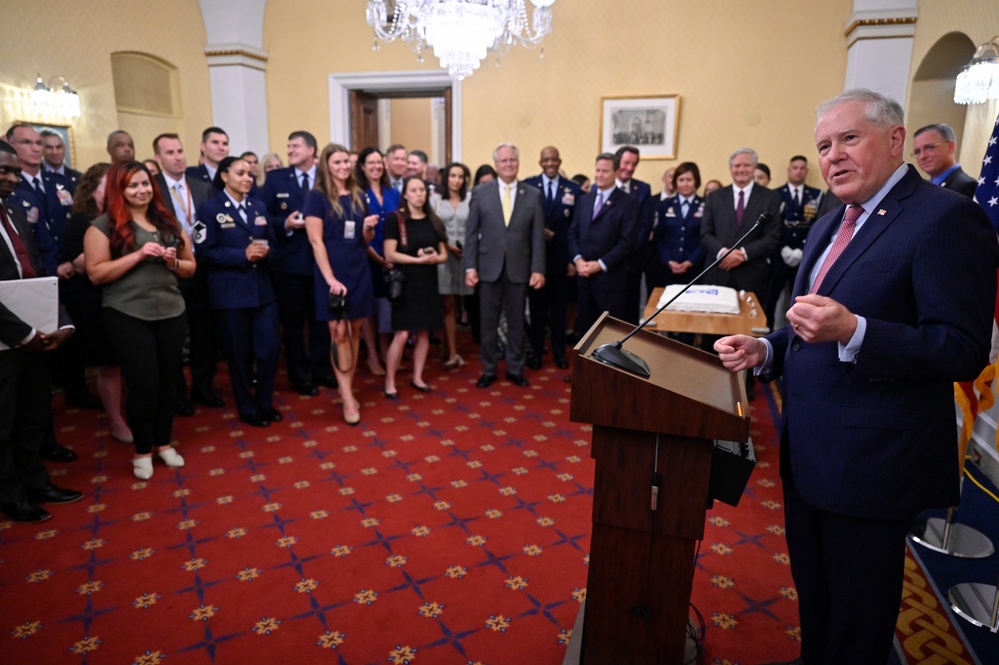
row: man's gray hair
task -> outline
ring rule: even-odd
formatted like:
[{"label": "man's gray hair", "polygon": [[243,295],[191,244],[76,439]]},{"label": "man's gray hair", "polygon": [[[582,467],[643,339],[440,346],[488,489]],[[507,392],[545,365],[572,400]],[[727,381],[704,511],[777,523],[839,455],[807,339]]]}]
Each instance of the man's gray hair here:
[{"label": "man's gray hair", "polygon": [[928,131],[935,131],[942,137],[945,142],[956,142],[956,135],[953,129],[946,123],[937,123],[922,127],[914,133],[914,138]]},{"label": "man's gray hair", "polygon": [[750,156],[754,165],[758,164],[759,161],[757,153],[753,149],[746,147],[736,149],[730,156],[729,161],[730,166],[736,157],[741,154],[746,154]]},{"label": "man's gray hair", "polygon": [[904,110],[898,102],[886,96],[868,89],[859,88],[846,91],[818,106],[815,113],[817,120],[833,108],[843,103],[854,101],[865,103],[865,115],[867,119],[878,126],[891,127],[904,124]]},{"label": "man's gray hair", "polygon": [[505,142],[499,144],[495,149],[492,154],[493,160],[495,164],[497,162],[498,156],[499,151],[503,148],[511,148],[514,152],[516,157],[519,162],[519,149],[511,143]]}]

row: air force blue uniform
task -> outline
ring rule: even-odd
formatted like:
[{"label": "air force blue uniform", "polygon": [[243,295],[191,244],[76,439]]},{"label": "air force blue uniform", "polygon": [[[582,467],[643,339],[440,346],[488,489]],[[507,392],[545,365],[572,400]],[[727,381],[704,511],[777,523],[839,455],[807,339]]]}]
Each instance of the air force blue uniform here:
[{"label": "air force blue uniform", "polygon": [[[688,200],[687,210],[685,215],[680,195],[659,200],[655,210],[655,225],[653,229],[653,250],[656,269],[646,274],[652,276],[648,284],[649,289],[677,283],[685,283],[698,274],[702,266],[706,252],[700,241],[701,220],[704,210],[704,199],[696,194]],[[672,261],[682,263],[688,261],[692,262],[692,267],[682,274],[674,274],[668,264]]]},{"label": "air force blue uniform", "polygon": [[56,275],[64,228],[71,214],[73,185],[70,180],[64,176],[41,169],[39,173],[44,188],[44,196],[40,196],[24,176],[10,199],[9,206],[23,210],[34,231],[35,242],[47,274]]},{"label": "air force blue uniform", "polygon": [[569,254],[568,235],[576,207],[583,194],[578,184],[571,180],[560,177],[552,182],[553,190],[551,198],[546,190],[543,176],[539,174],[523,181],[527,185],[536,187],[541,191],[546,231],[552,232],[552,236],[546,239],[546,275],[544,288],[529,290],[530,323],[529,330],[532,358],[536,361],[543,355],[546,324],[551,329],[552,351],[555,359],[565,359],[565,337],[569,279],[566,271],[571,261]]},{"label": "air force blue uniform", "polygon": [[[255,240],[267,240],[273,247],[274,235],[265,213],[266,209],[258,199],[244,198],[246,221],[226,193],[222,192],[198,208],[193,239],[199,263],[206,268],[211,306],[216,312],[219,335],[225,348],[235,400],[241,416],[264,415],[273,409],[273,396],[279,351],[278,317],[274,288],[270,280],[269,257],[253,264],[246,258],[246,247]],[[255,360],[257,385],[254,395],[251,378]]]},{"label": "air force blue uniform", "polygon": [[[310,385],[314,381],[327,382],[332,375],[329,350],[331,341],[327,324],[317,322],[314,298],[314,259],[305,228],[288,230],[284,226],[288,215],[303,208],[306,193],[302,188],[299,175],[295,167],[286,167],[269,172],[260,194],[276,239],[274,251],[274,282],[280,295],[278,301],[289,379],[296,388]],[[305,342],[306,331],[308,335],[308,349]],[[317,170],[324,166],[317,163]]]}]

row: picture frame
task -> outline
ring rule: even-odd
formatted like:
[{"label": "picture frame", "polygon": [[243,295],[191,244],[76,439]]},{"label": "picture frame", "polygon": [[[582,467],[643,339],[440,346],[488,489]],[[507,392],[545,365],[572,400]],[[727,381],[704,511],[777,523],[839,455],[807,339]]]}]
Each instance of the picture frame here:
[{"label": "picture frame", "polygon": [[17,121],[17,124],[24,124],[29,125],[39,132],[45,129],[50,130],[60,135],[66,148],[64,164],[70,168],[75,168],[76,157],[75,156],[75,146],[72,127],[68,125],[48,124],[42,124],[30,121]]},{"label": "picture frame", "polygon": [[600,147],[601,152],[615,153],[621,146],[630,145],[640,148],[642,160],[661,160],[676,159],[678,134],[679,95],[649,95],[624,97],[602,97]]}]

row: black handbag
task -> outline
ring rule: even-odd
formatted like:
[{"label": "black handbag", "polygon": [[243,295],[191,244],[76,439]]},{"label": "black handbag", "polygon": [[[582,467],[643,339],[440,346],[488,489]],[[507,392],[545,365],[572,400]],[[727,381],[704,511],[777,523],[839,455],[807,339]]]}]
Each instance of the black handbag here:
[{"label": "black handbag", "polygon": [[346,296],[342,294],[330,293],[328,299],[328,310],[332,315],[334,320],[340,321],[345,319]]}]

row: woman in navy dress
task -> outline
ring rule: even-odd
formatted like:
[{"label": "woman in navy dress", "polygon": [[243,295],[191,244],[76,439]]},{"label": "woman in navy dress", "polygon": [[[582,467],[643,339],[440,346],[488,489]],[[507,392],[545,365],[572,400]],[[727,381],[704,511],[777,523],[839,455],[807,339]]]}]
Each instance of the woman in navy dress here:
[{"label": "woman in navy dress", "polygon": [[705,250],[699,241],[704,199],[696,194],[701,182],[698,166],[692,162],[685,162],[677,166],[673,175],[675,195],[659,201],[654,229],[654,244],[660,268],[656,282],[653,286],[660,287],[677,283],[685,283],[698,274],[705,257]]},{"label": "woman in navy dress", "polygon": [[386,258],[398,266],[406,278],[401,299],[392,303],[392,321],[395,334],[388,352],[385,397],[396,400],[398,395],[395,378],[409,334],[414,336],[412,387],[421,392],[429,392],[430,388],[422,377],[428,353],[430,331],[440,329],[443,322],[438,287],[437,266],[447,261],[447,232],[443,224],[433,211],[424,181],[418,177],[407,177],[403,184],[403,201],[400,211],[387,219],[384,247]]},{"label": "woman in navy dress", "polygon": [[265,204],[249,195],[254,180],[248,163],[241,158],[227,157],[220,162],[213,184],[219,193],[198,208],[193,228],[195,248],[200,269],[206,269],[210,304],[216,315],[219,337],[226,355],[233,393],[241,421],[254,427],[265,427],[284,418],[272,405],[279,352],[278,316],[275,295],[269,272],[269,246],[275,240],[273,229],[267,222]]},{"label": "woman in navy dress", "polygon": [[365,192],[369,213],[378,215],[379,222],[368,248],[369,261],[375,297],[375,314],[366,320],[361,331],[367,348],[369,369],[375,376],[385,376],[385,371],[381,363],[387,351],[391,330],[391,310],[385,276],[393,266],[385,260],[383,248],[386,215],[398,210],[400,193],[391,186],[384,164],[383,156],[375,147],[367,147],[360,151],[355,169],[355,175],[359,187]]},{"label": "woman in navy dress", "polygon": [[[356,184],[347,148],[330,143],[323,150],[320,157],[315,188],[307,194],[302,212],[316,264],[316,319],[328,321],[334,348],[333,363],[343,404],[344,420],[352,426],[360,422],[360,404],[353,395],[352,382],[355,372],[362,322],[374,312],[374,293],[366,246],[374,236],[379,216],[369,214],[364,194]],[[346,303],[342,313],[330,312],[329,303],[332,294],[345,296]]]}]

